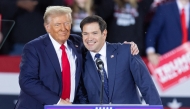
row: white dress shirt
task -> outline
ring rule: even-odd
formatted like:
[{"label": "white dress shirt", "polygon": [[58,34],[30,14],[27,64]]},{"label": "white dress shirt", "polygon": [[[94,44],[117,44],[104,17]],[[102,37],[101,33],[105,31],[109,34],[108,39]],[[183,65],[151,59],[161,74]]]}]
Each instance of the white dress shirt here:
[{"label": "white dress shirt", "polygon": [[[176,0],[177,5],[179,10],[179,15],[181,15],[181,12],[184,7],[185,14],[186,22],[187,29],[189,26],[189,17],[190,7],[188,2],[186,5],[184,5],[178,0]],[[155,53],[155,48],[153,47],[148,47],[146,50],[147,55],[149,53]],[[168,14],[170,14],[169,12]]]},{"label": "white dress shirt", "polygon": [[[106,53],[107,46],[106,48],[106,43],[104,43],[103,47],[101,49],[98,53],[101,54],[100,58],[103,62],[104,64],[104,68],[106,72],[108,78],[107,62]],[[91,55],[95,62],[95,59],[96,61],[95,55],[98,54],[90,51],[90,53]]]},{"label": "white dress shirt", "polygon": [[[75,90],[75,80],[76,64],[76,58],[77,58],[72,49],[68,46],[67,42],[67,40],[64,44],[66,48],[66,53],[70,64],[71,78],[71,89],[70,98],[70,102],[73,102],[74,98]],[[53,45],[57,55],[59,61],[61,72],[62,70],[62,66],[61,68],[62,64],[61,61],[62,51],[60,47],[61,47],[61,44],[60,44],[52,38],[52,37],[49,33],[50,39]],[[59,99],[59,101],[58,104],[60,101]]]},{"label": "white dress shirt", "polygon": [[179,0],[175,1],[177,2],[177,4],[179,11],[179,12],[181,16],[181,12],[184,7],[185,15],[186,23],[187,29],[189,26],[189,10],[190,12],[189,7],[189,3],[184,6],[183,6]]}]

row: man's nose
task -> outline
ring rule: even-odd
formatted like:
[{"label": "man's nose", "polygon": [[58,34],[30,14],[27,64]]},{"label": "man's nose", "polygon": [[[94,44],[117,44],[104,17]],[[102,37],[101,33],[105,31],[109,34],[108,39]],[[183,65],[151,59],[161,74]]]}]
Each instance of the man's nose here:
[{"label": "man's nose", "polygon": [[66,28],[64,24],[61,25],[61,30],[64,31],[66,30]]},{"label": "man's nose", "polygon": [[88,40],[92,40],[93,38],[93,34],[89,34],[88,36]]}]

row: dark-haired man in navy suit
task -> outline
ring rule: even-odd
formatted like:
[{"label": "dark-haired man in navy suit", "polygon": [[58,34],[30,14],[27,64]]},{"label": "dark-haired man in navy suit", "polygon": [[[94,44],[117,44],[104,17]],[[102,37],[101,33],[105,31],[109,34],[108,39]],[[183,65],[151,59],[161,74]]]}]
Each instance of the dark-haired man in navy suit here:
[{"label": "dark-haired man in navy suit", "polygon": [[[143,98],[147,104],[154,105],[162,105],[159,95],[146,66],[139,55],[132,56],[130,52],[130,44],[111,43],[105,42],[107,34],[106,25],[105,21],[99,16],[94,15],[84,18],[81,23],[80,27],[82,31],[82,36],[83,42],[85,46],[88,50],[85,61],[84,67],[84,71],[82,74],[84,85],[87,93],[88,99],[90,104],[97,104],[101,103],[106,104],[112,103],[113,104],[141,104],[141,100],[137,88],[138,87],[141,93]],[[97,60],[100,62],[101,59],[104,64],[102,70],[104,75],[103,94],[103,102],[100,102],[101,92],[102,94],[102,89],[100,88],[101,84],[101,73],[97,70],[98,66],[96,62]]]}]

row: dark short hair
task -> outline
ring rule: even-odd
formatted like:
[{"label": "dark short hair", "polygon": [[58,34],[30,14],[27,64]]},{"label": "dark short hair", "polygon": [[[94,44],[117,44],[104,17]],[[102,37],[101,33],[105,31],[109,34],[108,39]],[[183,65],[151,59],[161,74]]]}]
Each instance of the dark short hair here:
[{"label": "dark short hair", "polygon": [[81,21],[80,26],[80,27],[83,32],[83,27],[85,24],[94,23],[94,22],[98,23],[101,31],[102,33],[107,27],[107,25],[105,21],[99,16],[95,15],[90,15],[92,16],[89,16],[85,18]]}]

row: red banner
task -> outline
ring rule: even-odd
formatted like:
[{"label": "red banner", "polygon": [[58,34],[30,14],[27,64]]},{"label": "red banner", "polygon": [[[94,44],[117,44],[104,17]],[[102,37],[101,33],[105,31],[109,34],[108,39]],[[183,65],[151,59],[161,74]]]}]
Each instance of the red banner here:
[{"label": "red banner", "polygon": [[148,66],[151,72],[154,76],[158,82],[161,87],[161,88],[163,91],[171,87],[172,86],[176,85],[182,81],[187,80],[190,76],[190,42],[187,42],[180,46],[165,54],[161,56],[159,60],[159,64],[156,66],[155,66],[150,63],[148,63]]}]

